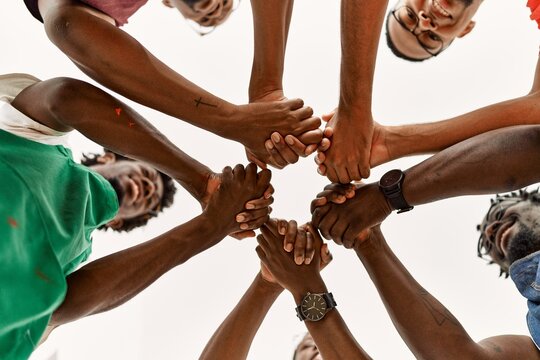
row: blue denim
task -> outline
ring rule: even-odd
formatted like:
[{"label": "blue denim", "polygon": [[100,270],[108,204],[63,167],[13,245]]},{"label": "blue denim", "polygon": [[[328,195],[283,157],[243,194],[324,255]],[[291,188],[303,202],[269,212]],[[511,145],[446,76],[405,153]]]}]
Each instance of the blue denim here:
[{"label": "blue denim", "polygon": [[526,317],[528,327],[532,338],[537,347],[540,349],[540,296],[540,250],[514,262],[509,269],[510,275],[520,293],[528,300],[527,303],[529,310]]}]

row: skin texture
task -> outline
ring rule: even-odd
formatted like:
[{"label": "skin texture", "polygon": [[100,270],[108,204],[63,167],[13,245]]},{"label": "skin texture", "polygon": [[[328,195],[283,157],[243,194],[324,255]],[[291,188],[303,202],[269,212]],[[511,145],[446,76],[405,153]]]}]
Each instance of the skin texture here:
[{"label": "skin texture", "polygon": [[[85,82],[68,78],[56,78],[38,83],[23,90],[12,103],[14,107],[36,121],[58,131],[68,131],[76,129],[90,139],[115,152],[146,163],[168,175],[177,181],[199,201],[204,209],[220,184],[222,175],[214,173],[207,167],[184,153],[140,115],[125,104],[99,89]],[[253,220],[261,216],[260,211],[264,212],[273,201],[271,194],[274,189],[270,186],[260,199],[250,199],[243,214],[244,218],[240,223]],[[239,238],[255,235],[246,223],[246,230],[235,235]]]},{"label": "skin texture", "polygon": [[[392,10],[404,6],[409,6],[419,20],[418,25],[414,32],[416,34],[420,34],[420,32],[429,32],[431,36],[440,39],[443,44],[443,49],[448,48],[455,38],[460,38],[468,34],[474,28],[475,23],[472,19],[482,2],[482,0],[473,0],[469,7],[462,1],[456,1],[438,0],[438,3],[449,15],[441,13],[431,0],[404,0],[396,3]],[[417,59],[425,59],[433,56],[421,46],[415,36],[409,31],[401,26],[391,14],[388,18],[388,28],[391,39],[398,50],[406,56]]]},{"label": "skin texture", "polygon": [[[68,276],[68,292],[62,305],[54,312],[50,322],[50,330],[58,326],[80,318],[112,309],[126,302],[159,278],[163,274],[186,261],[190,258],[218,243],[229,233],[240,230],[235,218],[236,214],[242,210],[246,201],[262,196],[270,181],[270,173],[267,169],[258,173],[255,164],[251,164],[246,167],[238,165],[232,170],[229,166],[223,170],[222,183],[201,215],[149,241],[92,262]],[[267,216],[254,226],[259,226],[268,220]]]},{"label": "skin texture", "polygon": [[[321,293],[328,292],[325,284],[320,275],[320,249],[322,241],[316,230],[310,226],[308,228],[314,239],[315,255],[310,264],[297,265],[294,261],[293,255],[283,250],[283,237],[265,225],[261,229],[261,234],[257,238],[259,245],[256,250],[262,263],[266,266],[279,284],[293,295],[296,304],[299,304],[306,293]],[[317,344],[321,355],[325,360],[340,359],[370,359],[351,334],[336,308],[326,313],[325,317],[317,322],[305,321],[305,325]]]},{"label": "skin texture", "polygon": [[[421,163],[405,171],[405,178],[402,185],[404,197],[409,204],[414,206],[457,196],[499,193],[518,189],[540,181],[540,164],[535,160],[540,154],[540,125],[529,125],[504,128],[479,135],[450,147],[442,151]],[[343,204],[328,204],[312,208],[313,224],[321,229],[321,233],[326,236],[333,236],[337,243],[342,242],[348,247],[352,247],[362,232],[381,223],[390,213],[391,209],[385,198],[378,189],[377,183],[370,183],[356,190],[354,197]]]},{"label": "skin texture", "polygon": [[435,298],[424,289],[412,276],[394,254],[386,242],[379,227],[374,227],[369,233],[366,240],[354,248],[358,256],[372,279],[387,310],[396,328],[407,345],[417,359],[469,359],[473,360],[516,359],[540,359],[540,353],[529,336],[506,335],[487,338],[478,342],[472,340],[456,318]]},{"label": "skin texture", "polygon": [[[273,164],[264,143],[275,130],[284,136],[290,134],[298,137],[306,132],[316,130],[320,124],[320,119],[312,117],[313,113],[312,109],[304,106],[300,99],[256,103],[245,105],[234,105],[207,92],[183,77],[158,60],[133,38],[113,25],[112,19],[74,0],[39,0],[39,7],[48,37],[63,52],[86,74],[103,85],[134,101],[185,121],[223,137],[242,143],[260,162]],[[174,97],[170,94],[181,94]]]},{"label": "skin texture", "polygon": [[[252,284],[238,303],[212,336],[202,353],[200,357],[201,360],[206,359],[210,360],[220,358],[223,354],[227,354],[227,360],[240,360],[246,359],[253,340],[259,328],[275,300],[283,292],[283,287],[278,283],[270,271],[261,262],[261,269],[259,274],[255,278]],[[321,269],[325,267],[332,259],[330,254],[327,250],[327,245],[321,246]],[[271,219],[267,223],[268,227],[278,236],[278,227],[288,223],[284,220]]]}]

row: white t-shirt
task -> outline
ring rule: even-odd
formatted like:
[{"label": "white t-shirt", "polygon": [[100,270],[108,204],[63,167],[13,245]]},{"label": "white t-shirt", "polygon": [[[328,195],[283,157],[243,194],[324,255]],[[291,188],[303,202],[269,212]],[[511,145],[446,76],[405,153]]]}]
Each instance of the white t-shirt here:
[{"label": "white t-shirt", "polygon": [[0,75],[0,129],[21,137],[37,142],[49,145],[62,145],[68,148],[68,132],[60,132],[43,125],[35,121],[12,106],[11,103],[18,94],[27,87],[34,84],[40,80],[28,74],[9,74],[5,75]]}]

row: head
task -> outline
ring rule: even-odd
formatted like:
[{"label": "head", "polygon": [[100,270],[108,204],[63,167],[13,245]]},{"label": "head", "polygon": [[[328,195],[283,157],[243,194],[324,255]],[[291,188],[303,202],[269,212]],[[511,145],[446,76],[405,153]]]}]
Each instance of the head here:
[{"label": "head", "polygon": [[388,14],[386,22],[386,36],[388,45],[394,54],[399,57],[411,61],[422,61],[438,55],[448,47],[454,39],[464,37],[473,30],[475,23],[472,19],[483,0],[400,0]]},{"label": "head", "polygon": [[293,356],[293,360],[324,360],[320,354],[316,344],[310,334],[308,332],[298,345],[295,351]]},{"label": "head", "polygon": [[501,275],[505,274],[508,278],[508,269],[512,263],[530,254],[540,250],[540,196],[538,189],[530,192],[523,190],[504,195],[497,195],[495,199],[491,199],[491,206],[482,223],[477,228],[481,232],[478,244],[478,256],[483,257],[487,255],[491,264],[495,263],[501,267]]},{"label": "head", "polygon": [[110,182],[117,195],[120,206],[118,213],[113,219],[102,228],[111,228],[117,231],[129,231],[134,228],[146,225],[149,219],[157,216],[159,212],[173,203],[176,188],[171,178],[155,169],[148,164],[140,161],[135,161],[104,149],[104,154],[84,154],[81,163],[97,172]]},{"label": "head", "polygon": [[[186,19],[194,22],[200,26],[212,29],[217,26],[225,22],[235,8],[235,0],[162,0],[163,4],[169,7],[178,9],[180,12]],[[237,4],[240,0],[236,0]]]}]

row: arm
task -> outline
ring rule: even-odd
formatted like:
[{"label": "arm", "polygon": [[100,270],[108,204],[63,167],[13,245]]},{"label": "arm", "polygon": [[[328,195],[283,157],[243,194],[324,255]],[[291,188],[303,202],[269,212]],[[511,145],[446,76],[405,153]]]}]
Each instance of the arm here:
[{"label": "arm", "polygon": [[[537,160],[540,156],[540,125],[529,125],[504,128],[479,135],[450,147],[440,152],[421,163],[405,171],[405,177],[402,187],[404,197],[410,205],[419,205],[456,196],[488,194],[514,190],[540,181],[540,164]],[[314,201],[312,211],[314,225],[319,227],[326,238],[332,238],[339,243],[343,242],[346,247],[352,247],[359,233],[380,223],[391,213],[392,209],[379,189],[376,182],[358,187],[353,198],[342,204],[329,204],[318,206],[318,200]]]},{"label": "arm", "polygon": [[[240,230],[234,216],[243,208],[245,202],[252,198],[260,197],[269,184],[270,174],[267,170],[257,174],[255,164],[250,164],[245,168],[238,164],[234,169],[224,168],[222,184],[210,201],[203,214],[147,242],[94,261],[67,277],[68,291],[64,302],[53,314],[50,325],[57,326],[87,316],[109,310],[121,305],[136,295],[168,271],[221,241],[228,233]],[[257,227],[268,220],[268,216],[253,226]]]},{"label": "arm", "polygon": [[318,121],[310,121],[312,110],[303,106],[302,101],[298,99],[240,106],[233,105],[205,91],[168,67],[156,58],[136,40],[104,19],[96,15],[89,7],[67,0],[39,0],[40,10],[43,17],[47,34],[53,43],[59,47],[72,61],[88,75],[105,86],[135,101],[177,118],[183,119],[194,125],[240,143],[248,148],[260,159],[265,160],[269,157],[263,143],[273,131],[295,135],[318,128]]},{"label": "arm", "polygon": [[[269,270],[280,285],[289,290],[295,299],[296,304],[300,303],[303,297],[307,292],[316,293],[328,292],[326,286],[320,275],[322,241],[316,230],[309,226],[306,249],[314,248],[313,260],[308,264],[297,265],[294,261],[293,253],[287,253],[283,248],[284,236],[279,234],[276,227],[269,224],[261,227],[261,235],[257,238],[259,245],[256,250],[262,262]],[[305,321],[306,326],[313,338],[324,360],[343,359],[366,359],[370,358],[355,340],[336,308],[327,313],[324,318],[316,322]]]},{"label": "arm", "polygon": [[508,335],[489,338],[478,342],[472,340],[456,318],[435,298],[424,289],[410,274],[388,246],[378,226],[372,229],[369,239],[358,245],[355,249],[375,285],[384,304],[396,328],[417,359],[469,359],[473,360],[492,359],[540,359],[540,353],[530,338],[526,336]]},{"label": "arm", "polygon": [[369,177],[370,169],[369,163],[371,143],[373,132],[373,121],[371,111],[372,88],[375,64],[380,33],[384,20],[384,14],[388,1],[384,0],[371,0],[365,1],[343,0],[341,6],[341,43],[342,51],[339,106],[334,115],[329,121],[328,126],[333,129],[332,145],[326,153],[325,163],[327,170],[327,175],[331,181],[344,183]]}]

